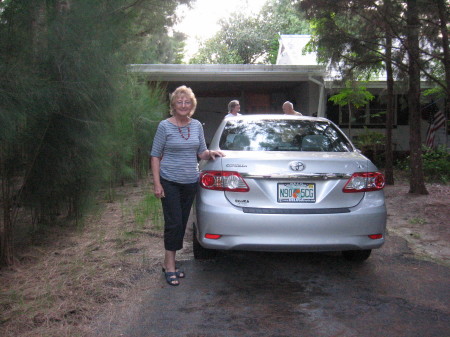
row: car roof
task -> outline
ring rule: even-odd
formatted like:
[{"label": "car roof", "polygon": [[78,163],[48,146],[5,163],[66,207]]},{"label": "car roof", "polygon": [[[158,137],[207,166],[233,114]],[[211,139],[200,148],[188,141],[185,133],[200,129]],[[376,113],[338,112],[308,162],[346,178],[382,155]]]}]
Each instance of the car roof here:
[{"label": "car roof", "polygon": [[329,122],[331,121],[327,119],[322,117],[315,117],[300,115],[291,115],[279,114],[275,114],[269,113],[271,114],[253,114],[243,115],[228,117],[224,118],[227,120],[244,120],[248,121],[255,120],[262,120],[266,119],[277,120],[305,120],[316,121]]}]

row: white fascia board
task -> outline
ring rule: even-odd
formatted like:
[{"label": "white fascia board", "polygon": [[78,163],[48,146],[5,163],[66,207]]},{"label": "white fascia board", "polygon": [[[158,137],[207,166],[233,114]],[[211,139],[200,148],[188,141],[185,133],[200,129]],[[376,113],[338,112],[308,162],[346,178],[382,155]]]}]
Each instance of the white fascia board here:
[{"label": "white fascia board", "polygon": [[322,66],[276,65],[249,64],[225,65],[206,64],[202,65],[159,64],[133,64],[128,67],[130,72],[137,73],[144,75],[150,80],[179,81],[251,81],[292,81],[307,80],[309,76],[317,76],[322,77],[326,75],[326,68]]}]

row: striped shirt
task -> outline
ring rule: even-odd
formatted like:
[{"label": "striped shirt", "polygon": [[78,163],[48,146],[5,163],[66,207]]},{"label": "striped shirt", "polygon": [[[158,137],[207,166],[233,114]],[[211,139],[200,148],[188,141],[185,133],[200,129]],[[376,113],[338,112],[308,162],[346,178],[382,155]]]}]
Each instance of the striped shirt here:
[{"label": "striped shirt", "polygon": [[180,128],[182,133],[185,138],[183,138],[179,131],[177,126],[173,124],[166,119],[159,123],[153,142],[152,148],[150,156],[162,158],[160,165],[160,175],[163,179],[184,184],[194,183],[198,181],[198,162],[197,155],[207,150],[205,141],[203,128],[200,122],[192,118],[188,125]]}]

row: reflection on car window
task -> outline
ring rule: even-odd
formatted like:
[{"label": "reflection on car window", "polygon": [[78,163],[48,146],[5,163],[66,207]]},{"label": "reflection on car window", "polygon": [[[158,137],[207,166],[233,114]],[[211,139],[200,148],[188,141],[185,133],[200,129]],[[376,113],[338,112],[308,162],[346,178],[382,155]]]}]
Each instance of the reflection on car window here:
[{"label": "reflection on car window", "polygon": [[338,129],[334,125],[324,121],[290,120],[276,120],[244,121],[228,121],[221,136],[220,143],[220,148],[224,150],[247,151],[308,151],[331,152],[347,152],[352,151],[352,146]]}]

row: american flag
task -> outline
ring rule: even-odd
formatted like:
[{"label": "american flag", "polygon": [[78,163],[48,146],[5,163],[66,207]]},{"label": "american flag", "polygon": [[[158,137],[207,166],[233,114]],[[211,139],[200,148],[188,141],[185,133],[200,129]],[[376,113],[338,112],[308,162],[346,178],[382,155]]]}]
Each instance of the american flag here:
[{"label": "american flag", "polygon": [[426,139],[426,146],[430,148],[434,148],[435,146],[434,142],[435,138],[435,135],[437,130],[445,125],[445,117],[441,110],[439,110],[435,113],[430,115],[429,127],[428,128]]}]

